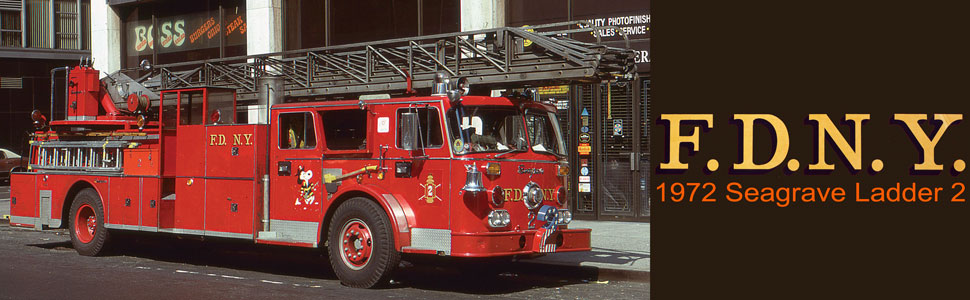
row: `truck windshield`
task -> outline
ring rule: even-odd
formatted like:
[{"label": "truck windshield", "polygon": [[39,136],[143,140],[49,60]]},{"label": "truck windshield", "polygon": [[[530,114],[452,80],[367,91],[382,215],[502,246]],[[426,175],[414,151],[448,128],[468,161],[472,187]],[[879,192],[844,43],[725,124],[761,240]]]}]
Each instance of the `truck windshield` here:
[{"label": "truck windshield", "polygon": [[547,153],[561,156],[565,155],[561,132],[559,124],[555,114],[551,112],[534,110],[528,110],[525,117],[526,118],[527,132],[532,146],[532,150],[536,152]]},{"label": "truck windshield", "polygon": [[[513,108],[478,106],[466,106],[451,109],[447,116],[450,137],[450,141],[456,154],[462,154],[492,152],[504,152],[527,151],[528,145],[522,113],[518,110]],[[461,119],[459,124],[456,113],[456,109],[460,110]]]}]

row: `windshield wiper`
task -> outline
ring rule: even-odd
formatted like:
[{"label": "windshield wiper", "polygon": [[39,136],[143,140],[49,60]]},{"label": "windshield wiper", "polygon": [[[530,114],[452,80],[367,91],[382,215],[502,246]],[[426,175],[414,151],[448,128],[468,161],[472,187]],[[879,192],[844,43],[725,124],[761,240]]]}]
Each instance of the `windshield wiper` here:
[{"label": "windshield wiper", "polygon": [[515,152],[524,152],[527,150],[517,149],[511,149],[506,151],[495,155],[494,158],[498,158],[503,155],[509,154]]}]

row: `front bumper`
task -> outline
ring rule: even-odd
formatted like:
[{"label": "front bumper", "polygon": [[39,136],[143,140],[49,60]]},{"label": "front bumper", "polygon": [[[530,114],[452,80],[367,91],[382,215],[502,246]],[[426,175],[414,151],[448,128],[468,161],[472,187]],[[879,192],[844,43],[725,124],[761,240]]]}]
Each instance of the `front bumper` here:
[{"label": "front bumper", "polygon": [[563,252],[590,251],[590,245],[591,229],[567,229],[554,231],[542,229],[536,230],[525,230],[506,232],[452,233],[452,249],[451,256],[466,257],[491,257]]}]

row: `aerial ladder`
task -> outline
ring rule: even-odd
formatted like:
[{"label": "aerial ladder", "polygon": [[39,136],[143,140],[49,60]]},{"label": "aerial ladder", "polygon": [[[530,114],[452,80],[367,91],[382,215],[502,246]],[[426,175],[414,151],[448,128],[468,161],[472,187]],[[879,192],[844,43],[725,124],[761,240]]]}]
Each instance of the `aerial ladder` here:
[{"label": "aerial ladder", "polygon": [[582,20],[534,26],[509,27],[385,40],[264,54],[155,65],[145,61],[137,68],[117,71],[107,78],[108,90],[117,103],[123,100],[128,93],[203,86],[235,89],[240,103],[257,100],[261,91],[280,83],[285,99],[313,98],[317,100],[352,98],[363,94],[380,93],[399,95],[413,94],[420,89],[431,89],[437,73],[444,73],[450,77],[466,79],[467,83],[480,88],[501,89],[563,84],[599,82],[605,80],[630,79],[635,75],[634,51],[629,48],[629,41],[622,35],[627,44],[625,49],[572,39],[570,35],[589,34],[599,40],[595,33],[605,28],[590,25]]}]

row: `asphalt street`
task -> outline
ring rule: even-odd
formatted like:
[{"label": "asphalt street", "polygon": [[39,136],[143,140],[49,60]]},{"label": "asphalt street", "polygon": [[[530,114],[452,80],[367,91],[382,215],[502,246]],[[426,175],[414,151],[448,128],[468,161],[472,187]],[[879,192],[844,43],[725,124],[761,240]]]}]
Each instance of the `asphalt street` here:
[{"label": "asphalt street", "polygon": [[[114,234],[112,251],[106,257],[82,257],[73,250],[67,230],[39,231],[10,227],[6,221],[0,221],[0,299],[47,299],[56,298],[89,299],[167,298],[188,299],[318,298],[325,297],[368,299],[385,298],[530,298],[557,299],[572,298],[649,299],[649,282],[597,281],[595,276],[561,267],[507,262],[489,262],[420,257],[406,257],[388,285],[380,289],[366,290],[342,286],[330,269],[325,253],[321,250],[259,245],[237,241],[209,239],[205,241],[156,235]],[[7,186],[0,188],[0,204],[9,205]]]}]

